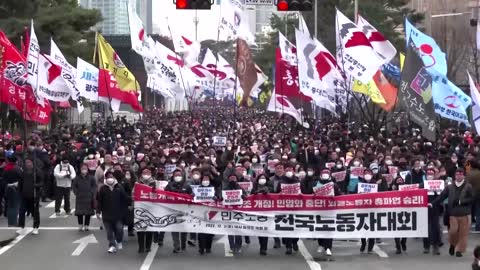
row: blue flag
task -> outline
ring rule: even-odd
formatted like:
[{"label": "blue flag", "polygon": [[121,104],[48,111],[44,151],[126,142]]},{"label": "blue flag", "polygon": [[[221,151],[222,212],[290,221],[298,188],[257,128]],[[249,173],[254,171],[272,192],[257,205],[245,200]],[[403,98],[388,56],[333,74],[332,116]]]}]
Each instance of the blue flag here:
[{"label": "blue flag", "polygon": [[447,65],[446,56],[444,52],[442,51],[433,38],[423,33],[416,28],[405,18],[405,28],[407,45],[408,47],[408,41],[411,39],[418,48],[418,52],[423,61],[426,68],[430,73],[434,70],[443,75],[447,75]]}]

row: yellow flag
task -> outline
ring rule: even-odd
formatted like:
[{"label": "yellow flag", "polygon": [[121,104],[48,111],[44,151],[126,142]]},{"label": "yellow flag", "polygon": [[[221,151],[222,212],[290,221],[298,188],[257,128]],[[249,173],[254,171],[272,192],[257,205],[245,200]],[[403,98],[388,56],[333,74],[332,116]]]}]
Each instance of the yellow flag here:
[{"label": "yellow flag", "polygon": [[355,92],[364,94],[370,97],[372,101],[373,102],[379,104],[385,104],[386,102],[384,98],[379,89],[375,83],[373,79],[366,84],[364,84],[358,80],[354,80],[352,90]]},{"label": "yellow flag", "polygon": [[405,55],[402,53],[400,53],[400,66],[402,71],[403,69],[405,59]]},{"label": "yellow flag", "polygon": [[104,38],[102,35],[98,34],[98,50],[100,61],[100,68],[111,72],[114,76],[116,80],[121,91],[130,92],[140,92],[140,87],[137,81],[134,76],[123,63],[118,55],[111,46]]}]

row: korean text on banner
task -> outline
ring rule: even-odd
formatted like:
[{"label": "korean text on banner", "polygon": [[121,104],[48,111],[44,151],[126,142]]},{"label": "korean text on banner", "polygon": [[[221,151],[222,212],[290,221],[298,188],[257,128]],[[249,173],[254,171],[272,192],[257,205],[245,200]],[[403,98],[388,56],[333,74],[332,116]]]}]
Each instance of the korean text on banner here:
[{"label": "korean text on banner", "polygon": [[214,187],[199,187],[194,190],[194,202],[212,202],[215,195],[215,191]]},{"label": "korean text on banner", "polygon": [[243,190],[229,190],[227,191],[222,191],[223,204],[226,205],[232,205],[230,206],[239,205],[243,205],[243,197],[242,199]]},{"label": "korean text on banner", "polygon": [[[253,195],[246,197],[242,204],[225,206],[225,200],[206,203],[194,203],[191,195],[166,192],[159,190],[153,193],[151,187],[137,184],[134,189],[135,222],[134,226],[136,230],[178,232],[186,232],[207,233],[223,235],[240,235],[274,237],[285,237],[291,235],[301,238],[334,238],[338,239],[359,238],[426,237],[428,233],[428,202],[426,190],[417,190],[346,195],[331,197],[324,197],[309,195],[283,195],[279,194]],[[228,192],[238,193],[232,197],[237,197],[241,194],[241,190]]]}]

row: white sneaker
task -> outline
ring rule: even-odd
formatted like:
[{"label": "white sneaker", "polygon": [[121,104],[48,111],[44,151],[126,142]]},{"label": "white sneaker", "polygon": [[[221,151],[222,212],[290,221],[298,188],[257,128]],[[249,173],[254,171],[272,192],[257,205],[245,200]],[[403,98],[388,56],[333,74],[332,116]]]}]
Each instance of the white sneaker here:
[{"label": "white sneaker", "polygon": [[84,226],[83,225],[79,225],[79,231],[84,231]]},{"label": "white sneaker", "polygon": [[323,253],[324,252],[324,248],[321,246],[319,246],[317,250],[317,253]]},{"label": "white sneaker", "polygon": [[117,248],[118,250],[122,250],[123,248],[123,244],[121,243],[117,243]]},{"label": "white sneaker", "polygon": [[27,230],[24,228],[22,228],[16,231],[16,233],[20,235],[22,235],[26,234]]},{"label": "white sneaker", "polygon": [[108,249],[108,253],[115,253],[117,251],[115,247],[113,246],[112,246]]},{"label": "white sneaker", "polygon": [[39,233],[39,229],[38,228],[34,228],[32,232],[33,235],[38,235]]},{"label": "white sneaker", "polygon": [[328,256],[332,256],[332,253],[330,249],[326,249],[326,255]]}]

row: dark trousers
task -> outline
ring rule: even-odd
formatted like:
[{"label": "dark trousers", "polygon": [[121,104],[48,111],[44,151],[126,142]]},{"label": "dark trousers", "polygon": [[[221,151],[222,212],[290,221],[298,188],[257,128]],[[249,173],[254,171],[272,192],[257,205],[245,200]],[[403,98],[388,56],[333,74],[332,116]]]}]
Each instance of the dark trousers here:
[{"label": "dark trousers", "polygon": [[183,251],[184,250],[186,249],[187,233],[171,232],[172,236],[174,248],[176,250],[180,250],[180,247]]},{"label": "dark trousers", "polygon": [[33,224],[33,228],[39,228],[40,222],[39,205],[39,201],[32,198],[22,198],[21,201],[19,215],[19,227],[24,228],[25,226],[25,216],[27,212],[33,214],[33,218],[34,220]]},{"label": "dark trousers", "polygon": [[163,245],[163,243],[165,232],[154,232],[153,237],[153,241],[154,243],[158,243],[162,245]]},{"label": "dark trousers", "polygon": [[104,227],[107,234],[107,238],[109,242],[109,246],[111,247],[115,247],[117,243],[122,243],[123,239],[123,224],[121,220],[117,221],[109,221],[103,220]]},{"label": "dark trousers", "polygon": [[259,242],[260,246],[260,250],[265,251],[267,250],[268,246],[268,237],[258,237]]},{"label": "dark trousers", "polygon": [[47,175],[44,180],[44,185],[42,191],[42,200],[44,200],[48,198],[54,198],[54,178],[52,174],[48,175]]},{"label": "dark trousers", "polygon": [[153,232],[143,232],[139,231],[138,233],[137,231],[137,238],[140,252],[141,251],[145,251],[145,250],[149,251],[151,248],[153,237]]},{"label": "dark trousers", "polygon": [[441,235],[439,219],[439,212],[440,212],[438,207],[431,207],[433,208],[428,208],[428,238],[423,238],[423,243],[424,249],[429,249],[431,244],[432,245],[438,247],[441,241]]},{"label": "dark trousers", "polygon": [[274,237],[274,243],[275,245],[280,247],[282,243],[281,239],[276,237],[275,239]]},{"label": "dark trousers", "polygon": [[198,233],[198,241],[199,249],[200,251],[211,250],[212,246],[213,238],[213,234],[210,234]]},{"label": "dark trousers", "polygon": [[55,212],[59,214],[60,210],[62,199],[64,200],[64,209],[66,213],[70,213],[70,188],[60,187],[56,187],[55,192]]},{"label": "dark trousers", "polygon": [[240,236],[228,235],[228,238],[231,251],[232,250],[237,250],[241,248],[242,246],[242,236]]},{"label": "dark trousers", "polygon": [[326,251],[326,249],[330,249],[331,251],[333,244],[333,239],[318,239],[318,245],[323,247]]},{"label": "dark trousers", "polygon": [[79,215],[77,216],[78,224],[81,225],[89,226],[90,224],[91,215]]},{"label": "dark trousers", "polygon": [[299,238],[283,238],[285,244],[287,249],[291,249],[295,246],[297,245],[298,239]]},{"label": "dark trousers", "polygon": [[477,200],[474,205],[476,207],[474,207],[475,225],[475,229],[476,231],[480,231],[480,200]]},{"label": "dark trousers", "polygon": [[402,250],[402,246],[405,246],[406,248],[406,244],[407,238],[397,238],[393,239],[395,240],[395,245],[397,250]]},{"label": "dark trousers", "polygon": [[[369,240],[368,238],[368,251],[372,251],[373,248],[375,243],[375,239],[374,238],[370,238]],[[361,238],[361,246],[363,250],[367,244],[367,239],[363,238]]]}]

